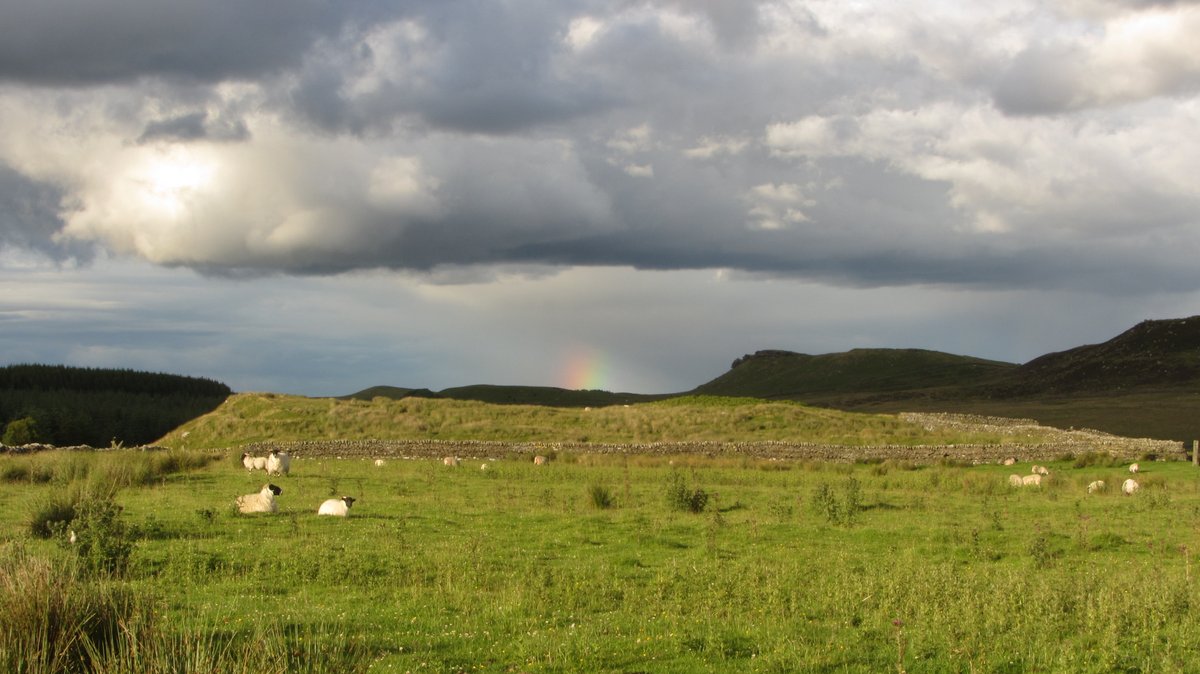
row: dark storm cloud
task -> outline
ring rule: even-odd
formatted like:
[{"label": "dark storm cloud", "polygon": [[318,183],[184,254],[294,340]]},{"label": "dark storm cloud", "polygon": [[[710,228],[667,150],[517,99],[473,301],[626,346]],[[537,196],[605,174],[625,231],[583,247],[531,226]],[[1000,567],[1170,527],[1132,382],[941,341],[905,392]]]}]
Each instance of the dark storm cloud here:
[{"label": "dark storm cloud", "polygon": [[245,140],[249,134],[244,122],[240,120],[211,119],[206,112],[200,111],[166,119],[150,121],[138,141],[143,142],[179,140],[184,141],[212,140],[219,141],[230,141]]},{"label": "dark storm cloud", "polygon": [[128,81],[144,76],[166,76],[206,81],[255,77],[295,65],[318,38],[335,34],[360,2],[334,3],[321,0],[265,0],[250,2],[231,0],[184,0],[173,2],[150,0],[39,0],[35,2],[12,1],[0,3],[0,79],[48,86]]},{"label": "dark storm cloud", "polygon": [[54,186],[34,181],[0,163],[0,250],[6,246],[33,250],[57,260],[75,259],[80,260],[90,259],[92,255],[91,245],[74,242],[59,242],[55,237],[64,225],[58,214],[64,193]]}]

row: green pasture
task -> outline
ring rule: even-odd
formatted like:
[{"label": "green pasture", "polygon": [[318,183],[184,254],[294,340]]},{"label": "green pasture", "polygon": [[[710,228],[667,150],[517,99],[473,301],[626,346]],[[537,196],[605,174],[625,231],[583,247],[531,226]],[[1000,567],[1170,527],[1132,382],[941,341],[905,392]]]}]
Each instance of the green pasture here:
[{"label": "green pasture", "polygon": [[[919,466],[898,462],[843,464],[624,455],[559,455],[545,467],[519,460],[464,459],[456,469],[431,460],[350,460],[297,456],[289,476],[268,478],[283,489],[277,514],[239,515],[232,508],[234,496],[257,491],[268,477],[245,472],[233,455],[123,482],[114,497],[133,547],[123,574],[105,581],[154,599],[153,618],[166,634],[199,636],[204,650],[241,638],[274,643],[281,662],[300,653],[308,671],[323,671],[321,657],[335,657],[328,670],[399,672],[1187,672],[1200,663],[1200,603],[1194,558],[1200,549],[1200,470],[1181,462],[1142,462],[1141,492],[1126,498],[1119,489],[1127,468],[1090,457],[1051,463],[1052,476],[1043,488],[1011,488],[1007,475],[1030,472],[1030,466]],[[0,456],[0,545],[35,558],[68,559],[75,550],[61,539],[34,539],[28,529],[35,512],[70,486],[110,478],[119,463],[145,461],[146,451]],[[345,494],[358,498],[347,520],[315,516],[321,500]],[[679,490],[707,497],[700,512],[675,507]],[[1101,478],[1109,491],[1088,496],[1085,485]]]}]

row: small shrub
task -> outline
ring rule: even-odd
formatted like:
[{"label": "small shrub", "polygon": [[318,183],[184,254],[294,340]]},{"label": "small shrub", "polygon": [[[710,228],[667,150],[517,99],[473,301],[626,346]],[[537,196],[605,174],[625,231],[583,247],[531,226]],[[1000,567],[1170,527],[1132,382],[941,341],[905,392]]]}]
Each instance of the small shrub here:
[{"label": "small shrub", "polygon": [[675,510],[688,511],[695,513],[703,512],[709,500],[709,495],[702,489],[698,488],[694,489],[690,488],[682,474],[677,471],[673,471],[667,494],[668,506]]},{"label": "small shrub", "polygon": [[9,422],[6,426],[0,440],[4,445],[14,446],[25,445],[39,441],[39,434],[36,420],[28,416]]},{"label": "small shrub", "polygon": [[810,503],[811,508],[814,513],[825,518],[829,523],[834,524],[838,523],[841,518],[841,506],[836,498],[833,490],[828,483],[823,482],[818,485],[811,498]]},{"label": "small shrub", "polygon": [[845,484],[843,498],[839,499],[834,490],[829,484],[825,483],[818,485],[811,498],[810,505],[814,513],[825,518],[828,523],[838,525],[853,526],[858,516],[865,508],[862,501],[861,485],[855,478],[849,477]]},{"label": "small shrub", "polygon": [[109,498],[93,495],[78,501],[74,506],[75,515],[69,524],[76,537],[75,543],[69,545],[76,553],[85,571],[95,575],[122,575],[126,569],[133,547],[133,535],[121,517],[122,508]]},{"label": "small shrub", "polygon": [[614,504],[614,500],[612,492],[607,487],[600,485],[592,485],[589,490],[590,499],[593,506],[598,509],[607,509],[612,508]]}]

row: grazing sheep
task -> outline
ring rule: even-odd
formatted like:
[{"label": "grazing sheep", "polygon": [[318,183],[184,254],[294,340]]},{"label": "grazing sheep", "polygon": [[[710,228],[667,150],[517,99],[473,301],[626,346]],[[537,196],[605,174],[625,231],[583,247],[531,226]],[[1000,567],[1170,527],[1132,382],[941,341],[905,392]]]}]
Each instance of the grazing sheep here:
[{"label": "grazing sheep", "polygon": [[1003,465],[1008,466],[1015,465],[1016,461],[1016,457],[1009,457],[1003,460]]},{"label": "grazing sheep", "polygon": [[485,471],[488,470],[489,464],[485,463],[484,463],[482,464],[481,465],[481,470]]},{"label": "grazing sheep", "polygon": [[272,450],[269,454],[266,460],[265,467],[266,472],[270,475],[287,475],[290,469],[290,456],[284,452],[277,452]]},{"label": "grazing sheep", "polygon": [[1139,472],[1140,468],[1138,463],[1134,463],[1129,466],[1128,470],[1131,474],[1135,474]]},{"label": "grazing sheep", "polygon": [[1011,486],[1019,487],[1023,485],[1022,476],[1014,474],[1009,476],[1009,482]]},{"label": "grazing sheep", "polygon": [[237,497],[236,502],[238,509],[242,513],[268,512],[273,513],[277,511],[276,497],[282,493],[282,488],[272,484],[265,484],[258,493],[249,494]]},{"label": "grazing sheep", "polygon": [[1023,486],[1027,486],[1031,485],[1036,486],[1041,486],[1043,477],[1043,475],[1039,474],[1033,474],[1022,477],[1022,482]]},{"label": "grazing sheep", "polygon": [[254,470],[254,458],[249,454],[244,452],[242,456],[242,463],[248,472]]},{"label": "grazing sheep", "polygon": [[460,462],[458,458],[453,456],[448,456],[443,458],[443,464],[446,466],[457,467]]},{"label": "grazing sheep", "polygon": [[1126,495],[1132,495],[1140,489],[1138,482],[1131,478],[1125,480],[1122,486],[1122,492]]},{"label": "grazing sheep", "polygon": [[323,502],[320,506],[317,513],[319,515],[325,515],[343,517],[347,517],[350,509],[356,499],[347,495],[338,499],[330,499]]},{"label": "grazing sheep", "polygon": [[268,457],[251,457],[251,464],[248,470],[266,470]]},{"label": "grazing sheep", "polygon": [[534,465],[546,465],[548,460],[546,456],[538,455],[533,458]]},{"label": "grazing sheep", "polygon": [[1097,480],[1090,483],[1087,488],[1087,493],[1091,494],[1094,493],[1106,491],[1106,485],[1105,481],[1101,480]]},{"label": "grazing sheep", "polygon": [[1037,465],[1033,465],[1031,471],[1034,474],[1045,475],[1049,475],[1049,470],[1043,466]]},{"label": "grazing sheep", "polygon": [[384,459],[380,458],[374,460],[374,466],[379,467],[381,467],[385,465],[385,463]]}]

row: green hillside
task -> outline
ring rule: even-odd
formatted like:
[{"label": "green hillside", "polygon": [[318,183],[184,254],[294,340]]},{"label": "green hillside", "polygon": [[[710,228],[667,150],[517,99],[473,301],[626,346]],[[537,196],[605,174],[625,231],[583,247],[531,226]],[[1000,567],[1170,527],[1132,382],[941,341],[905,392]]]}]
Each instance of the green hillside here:
[{"label": "green hillside", "polygon": [[954,425],[936,428],[890,415],[853,413],[812,407],[789,401],[765,401],[749,398],[681,397],[657,402],[591,408],[530,405],[505,405],[447,399],[408,398],[397,400],[378,398],[368,401],[249,393],[233,395],[215,411],[188,422],[159,441],[169,447],[205,448],[239,446],[250,443],[358,439],[528,442],[673,443],[783,441],[855,446],[880,445],[1003,444],[1015,442],[1042,443],[1055,434],[1055,429],[1031,428],[1014,435],[1011,429]]}]

